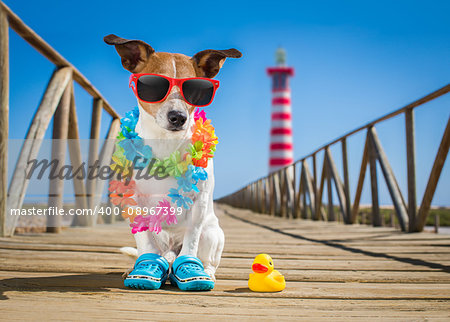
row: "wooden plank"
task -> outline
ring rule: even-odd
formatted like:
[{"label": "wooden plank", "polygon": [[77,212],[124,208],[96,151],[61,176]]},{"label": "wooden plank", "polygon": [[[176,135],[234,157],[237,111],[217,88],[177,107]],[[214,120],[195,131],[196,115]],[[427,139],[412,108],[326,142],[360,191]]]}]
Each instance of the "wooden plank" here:
[{"label": "wooden plank", "polygon": [[329,148],[328,147],[325,151],[325,152],[327,156],[328,168],[331,175],[335,184],[335,186],[339,202],[342,215],[345,222],[349,222],[347,218],[350,216],[347,213],[347,202],[342,181],[340,177],[333,159]]},{"label": "wooden plank", "polygon": [[425,225],[426,220],[429,213],[430,208],[433,198],[440,176],[442,170],[449,151],[450,143],[450,118],[449,118],[433,165],[429,178],[422,200],[417,219],[417,223],[415,231],[422,231]]},{"label": "wooden plank", "polygon": [[[378,190],[377,167],[376,163],[377,157],[375,149],[372,142],[369,138],[368,153],[369,151],[369,162],[371,185],[372,207],[371,222],[374,227],[381,226],[381,219],[379,207]],[[370,139],[370,133],[368,129],[368,134]]]},{"label": "wooden plank", "polygon": [[85,76],[54,49],[29,27],[8,7],[2,2],[0,2],[3,11],[7,14],[10,27],[20,36],[40,53],[46,58],[58,67],[70,67],[73,71],[73,79],[91,95],[95,98],[103,100],[105,110],[114,118],[119,118],[118,114],[102,96],[99,92],[89,81]]},{"label": "wooden plank", "polygon": [[[392,201],[396,210],[398,220],[401,227],[402,231],[406,231],[408,226],[408,216],[404,200],[401,192],[392,169],[389,163],[386,155],[377,136],[376,131],[374,127],[369,129],[369,137],[371,141],[371,145],[382,170],[387,186],[391,196]],[[381,217],[376,222],[377,225],[381,225]]]},{"label": "wooden plank", "polygon": [[368,148],[369,140],[367,135],[366,138],[364,145],[363,154],[361,165],[360,172],[357,185],[352,211],[352,215],[350,221],[350,222],[355,224],[358,213],[360,201],[361,196],[366,172],[369,156]]},{"label": "wooden plank", "polygon": [[[296,299],[348,299],[393,300],[402,300],[433,299],[444,300],[448,297],[449,290],[446,284],[439,285],[419,284],[386,284],[382,287],[377,283],[363,283],[355,287],[355,283],[297,282],[289,282],[289,287],[283,292],[269,295],[274,297]],[[29,292],[39,292],[39,287],[47,289],[53,286],[54,290],[67,287],[67,282],[71,281],[86,292],[95,287],[100,293],[109,292],[119,296],[136,293],[121,287],[121,282],[114,273],[102,276],[86,274],[82,275],[58,273],[44,273],[0,271],[0,279],[5,286],[23,289]],[[269,294],[246,292],[229,292],[233,289],[247,287],[242,280],[223,280],[219,281],[212,292],[205,293],[205,301],[208,296],[221,297],[238,297],[244,300],[249,297],[256,298],[264,298]],[[188,297],[198,293],[181,293],[170,287],[147,293],[147,297],[153,294],[160,294],[182,296]],[[10,277],[22,277],[21,281],[16,279],[17,284],[13,286]]]},{"label": "wooden plank", "polygon": [[[12,269],[18,271],[23,267],[26,269],[31,267],[29,265],[25,266],[20,263],[24,257],[33,257],[33,265],[43,264],[52,262],[52,266],[46,268],[51,270],[56,268],[60,271],[66,269],[74,272],[81,271],[88,261],[90,267],[97,271],[102,270],[106,267],[111,270],[124,270],[130,266],[131,260],[120,253],[102,252],[55,251],[57,250],[46,251],[5,249],[0,249],[0,253],[5,264],[0,264],[7,271]],[[341,271],[345,272],[354,270],[357,266],[358,271],[367,272],[403,272],[406,274],[409,272],[421,272],[425,275],[428,272],[438,272],[440,268],[431,268],[415,265],[411,263],[404,263],[392,260],[374,259],[343,258],[339,257],[326,259],[320,258],[301,259],[301,263],[299,263],[299,258],[281,258],[275,257],[274,261],[278,270],[292,270],[296,275],[299,271],[312,270],[317,271],[335,269],[336,272]],[[242,255],[244,256],[234,257],[223,256],[220,263],[220,268],[229,270],[234,268],[239,269],[250,269],[254,257]],[[444,265],[449,265],[450,261],[440,261]]]},{"label": "wooden plank", "polygon": [[[290,321],[331,320],[335,321],[362,320],[380,320],[381,315],[383,321],[414,320],[440,320],[444,321],[448,319],[448,304],[445,297],[431,298],[398,298],[394,295],[386,299],[378,299],[373,296],[356,298],[352,295],[346,297],[347,292],[341,293],[339,297],[331,295],[331,289],[326,298],[319,295],[331,282],[318,289],[307,291],[299,296],[291,290],[273,294],[250,292],[243,281],[227,281],[212,292],[180,292],[169,285],[162,289],[149,292],[122,289],[118,282],[113,283],[113,287],[108,286],[116,279],[111,277],[95,280],[95,276],[74,276],[72,280],[84,285],[79,289],[69,288],[70,278],[58,275],[53,278],[49,276],[20,278],[15,276],[22,293],[15,290],[12,282],[7,283],[7,301],[2,301],[0,309],[7,320],[67,320],[69,313],[72,320],[83,320],[87,318],[99,320],[128,320],[136,314],[136,320],[145,315],[155,321],[180,320],[210,321],[217,320],[247,321],[256,319],[266,321]],[[37,282],[45,283],[42,291],[35,286]],[[48,304],[59,300],[58,306],[52,307]],[[33,310],[29,309],[29,302],[33,300]],[[295,283],[295,289],[301,288],[301,283]],[[370,285],[363,285],[369,294]],[[396,287],[390,293],[395,294]]]},{"label": "wooden plank", "polygon": [[[71,96],[69,117],[68,134],[68,147],[70,156],[71,164],[75,170],[81,167],[83,162],[81,153],[80,140],[78,128],[78,120],[76,110],[75,100],[74,93],[73,84],[71,84]],[[88,209],[88,206],[86,196],[86,191],[85,182],[83,178],[77,175],[72,179],[75,195],[76,205],[75,205],[77,209]],[[87,224],[86,220],[87,216],[75,216],[72,222],[73,227],[77,225],[86,226]]]},{"label": "wooden plank", "polygon": [[409,232],[415,231],[416,223],[417,202],[416,199],[416,174],[415,167],[416,169],[415,158],[415,134],[414,109],[407,109],[405,112],[405,122],[406,140],[407,162],[407,167],[408,201],[408,206],[409,226],[408,228]]},{"label": "wooden plank", "polygon": [[0,237],[6,236],[8,234],[7,229],[7,201],[8,179],[7,175],[8,157],[9,120],[9,40],[7,14],[4,9],[0,5]]},{"label": "wooden plank", "polygon": [[[53,127],[52,144],[51,161],[55,160],[58,162],[54,172],[59,173],[60,169],[65,165],[67,144],[68,131],[69,115],[72,89],[71,91],[71,84],[69,81],[61,98],[53,118]],[[49,186],[48,206],[57,209],[62,209],[63,203],[64,180],[58,177],[53,179],[50,179]],[[58,215],[51,216],[47,216],[47,232],[52,233],[58,233],[61,231],[62,217]]]},{"label": "wooden plank", "polygon": [[[48,85],[44,95],[30,125],[18,159],[8,191],[8,209],[17,209],[21,208],[28,184],[29,180],[25,179],[31,165],[29,162],[37,157],[40,146],[46,130],[55,111],[62,95],[72,75],[71,67],[64,67],[55,71]],[[8,236],[12,236],[19,216],[7,216],[6,225]]]},{"label": "wooden plank", "polygon": [[[133,241],[126,224],[70,229],[59,235],[16,236],[11,239],[0,239],[0,296],[7,297],[7,304],[0,308],[4,317],[13,314],[21,319],[31,299],[35,308],[45,312],[45,304],[57,300],[65,302],[50,311],[55,312],[62,308],[65,314],[84,316],[94,312],[77,308],[106,304],[94,310],[104,318],[110,317],[111,303],[122,308],[113,315],[117,319],[128,302],[143,304],[142,312],[153,310],[166,313],[161,319],[173,318],[173,312],[186,314],[195,306],[196,320],[220,313],[222,318],[230,318],[227,312],[233,312],[233,318],[245,319],[259,317],[263,320],[271,318],[314,319],[321,312],[326,312],[328,318],[341,319],[371,317],[378,318],[381,310],[384,319],[415,319],[429,317],[445,319],[448,315],[448,301],[450,297],[450,280],[444,268],[416,262],[413,258],[422,256],[433,264],[449,265],[450,251],[442,245],[450,244],[450,237],[424,233],[414,234],[400,234],[393,229],[308,221],[296,221],[259,215],[247,210],[240,210],[221,204],[215,208],[227,239],[214,290],[206,293],[184,293],[169,285],[153,292],[124,289],[119,273],[131,266],[132,262],[118,253],[118,245],[131,245]],[[272,255],[276,267],[287,279],[287,287],[283,292],[270,294],[250,292],[247,287],[248,274],[255,254],[262,250]],[[356,253],[349,250],[332,247],[337,243],[361,251]],[[298,239],[283,234],[284,232],[310,238],[317,241]],[[148,301],[159,303],[158,307],[145,305]],[[233,212],[234,218],[224,214],[224,210]],[[85,244],[101,244],[106,246],[81,246]],[[408,240],[416,240],[417,244],[411,244]],[[135,306],[126,312],[135,312]],[[428,239],[436,244],[426,244]]]}]

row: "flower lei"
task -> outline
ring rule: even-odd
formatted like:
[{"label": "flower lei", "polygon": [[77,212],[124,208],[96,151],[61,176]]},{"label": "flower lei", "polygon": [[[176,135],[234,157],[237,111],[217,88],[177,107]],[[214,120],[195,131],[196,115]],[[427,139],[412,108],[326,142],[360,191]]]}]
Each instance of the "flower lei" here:
[{"label": "flower lei", "polygon": [[121,174],[122,180],[112,180],[109,187],[110,199],[113,204],[122,208],[122,216],[129,219],[133,234],[148,230],[158,233],[161,231],[161,225],[164,221],[169,225],[177,223],[176,214],[169,201],[165,199],[160,200],[157,207],[165,210],[156,214],[151,214],[147,216],[139,214],[131,206],[136,206],[137,202],[132,198],[135,193],[136,182],[130,178],[134,168],[144,170],[150,165],[149,174],[154,176],[156,169],[160,169],[159,175],[174,177],[177,181],[178,187],[169,189],[168,196],[172,203],[189,210],[194,201],[185,194],[193,191],[198,194],[197,182],[207,180],[207,173],[205,169],[208,164],[208,160],[213,157],[218,141],[214,128],[211,124],[211,120],[207,119],[204,111],[197,108],[194,114],[194,124],[192,128],[192,138],[185,154],[181,155],[179,150],[174,151],[171,155],[161,160],[153,156],[151,147],[144,144],[144,140],[134,131],[139,117],[139,110],[136,106],[132,111],[127,112],[125,117],[121,119],[121,129],[117,137],[115,151],[112,157],[113,162],[110,167],[113,171]]}]

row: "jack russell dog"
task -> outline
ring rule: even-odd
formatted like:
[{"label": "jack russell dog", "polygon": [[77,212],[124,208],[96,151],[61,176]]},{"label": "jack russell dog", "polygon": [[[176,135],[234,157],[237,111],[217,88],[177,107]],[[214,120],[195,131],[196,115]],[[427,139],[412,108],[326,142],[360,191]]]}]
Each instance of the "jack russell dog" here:
[{"label": "jack russell dog", "polygon": [[[194,112],[197,106],[205,106],[212,102],[219,81],[213,80],[227,58],[239,58],[243,55],[237,49],[217,50],[206,50],[199,52],[192,57],[175,53],[156,52],[151,46],[140,40],[128,40],[112,34],[104,37],[104,41],[109,45],[113,45],[120,56],[123,67],[132,73],[130,84],[137,98],[138,107],[136,111],[135,134],[146,141],[151,142],[152,155],[159,159],[167,158],[177,150],[183,155],[192,136],[192,128],[195,122]],[[170,225],[163,222],[160,231],[142,230],[134,234],[137,248],[127,247],[120,248],[122,252],[137,259],[134,267],[124,274],[124,282],[127,287],[143,289],[157,289],[165,284],[166,279],[183,290],[209,290],[214,287],[215,273],[220,261],[224,243],[224,235],[214,211],[213,202],[214,177],[212,158],[204,169],[206,180],[198,180],[196,192],[188,194],[192,204],[177,217],[176,224]],[[162,192],[177,186],[177,179],[170,176],[162,180],[134,178],[136,195],[134,206],[139,207],[154,207]]]}]

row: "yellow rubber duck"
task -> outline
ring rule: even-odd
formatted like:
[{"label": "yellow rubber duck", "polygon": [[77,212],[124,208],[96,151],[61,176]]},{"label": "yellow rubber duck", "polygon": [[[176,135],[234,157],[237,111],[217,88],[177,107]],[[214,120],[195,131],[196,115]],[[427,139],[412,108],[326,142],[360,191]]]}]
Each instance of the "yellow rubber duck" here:
[{"label": "yellow rubber duck", "polygon": [[256,257],[252,265],[252,269],[254,273],[249,274],[248,286],[252,291],[257,292],[278,292],[283,290],[286,285],[285,281],[284,276],[280,274],[277,270],[274,270],[273,260],[269,255],[265,254],[260,254],[256,256]]}]

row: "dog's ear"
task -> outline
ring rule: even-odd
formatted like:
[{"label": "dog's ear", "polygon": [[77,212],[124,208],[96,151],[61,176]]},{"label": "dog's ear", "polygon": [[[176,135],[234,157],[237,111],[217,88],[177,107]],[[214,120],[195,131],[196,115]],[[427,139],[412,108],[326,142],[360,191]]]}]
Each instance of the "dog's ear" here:
[{"label": "dog's ear", "polygon": [[216,76],[226,59],[227,58],[240,58],[242,55],[242,53],[236,49],[232,48],[233,49],[221,50],[206,50],[199,52],[192,57],[193,63],[198,77],[205,77],[212,78]]},{"label": "dog's ear", "polygon": [[143,41],[139,40],[130,40],[119,37],[113,34],[109,34],[103,38],[105,42],[109,45],[114,45],[118,53],[121,57],[123,67],[133,73],[138,73],[144,66],[150,56],[155,52],[153,48],[149,45]]}]

